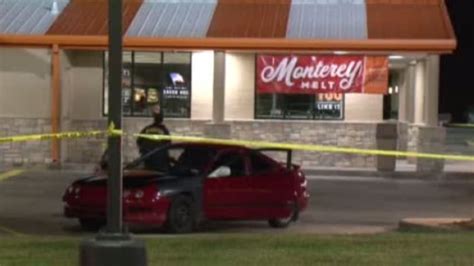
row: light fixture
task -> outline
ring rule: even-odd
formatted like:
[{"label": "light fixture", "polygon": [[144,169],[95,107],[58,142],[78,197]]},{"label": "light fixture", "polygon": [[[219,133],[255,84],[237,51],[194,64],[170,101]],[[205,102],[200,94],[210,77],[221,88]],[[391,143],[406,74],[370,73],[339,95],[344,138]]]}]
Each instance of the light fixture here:
[{"label": "light fixture", "polygon": [[397,86],[399,85],[395,86],[395,93],[397,94],[399,91],[399,87]]},{"label": "light fixture", "polygon": [[334,51],[334,54],[339,55],[344,55],[349,53],[346,51]]},{"label": "light fixture", "polygon": [[391,55],[390,54],[389,59],[393,60],[397,60],[404,59],[404,57],[400,55]]},{"label": "light fixture", "polygon": [[393,89],[390,85],[388,92],[390,93],[388,94],[393,94]]}]

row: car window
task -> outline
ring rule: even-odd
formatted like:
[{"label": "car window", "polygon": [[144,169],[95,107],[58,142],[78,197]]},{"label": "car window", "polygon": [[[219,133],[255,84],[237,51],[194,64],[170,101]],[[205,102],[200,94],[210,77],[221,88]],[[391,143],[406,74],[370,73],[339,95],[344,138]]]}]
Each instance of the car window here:
[{"label": "car window", "polygon": [[222,166],[227,166],[230,168],[231,172],[230,176],[246,176],[245,161],[244,157],[240,152],[236,151],[231,151],[233,152],[228,152],[224,153],[219,156],[214,164],[213,170],[214,170]]},{"label": "car window", "polygon": [[187,147],[179,149],[176,150],[170,149],[171,156],[174,161],[171,171],[175,173],[179,173],[183,171],[190,171],[196,174],[201,174],[209,164],[215,155],[215,150],[203,147]]},{"label": "car window", "polygon": [[252,174],[259,174],[264,173],[270,171],[274,168],[274,165],[266,158],[261,154],[256,152],[252,152],[250,155],[250,162]]},{"label": "car window", "polygon": [[194,175],[198,175],[204,172],[205,168],[207,168],[212,160],[215,156],[216,150],[212,148],[201,146],[174,145],[166,148],[158,149],[146,156],[143,156],[131,163],[127,168],[130,169],[139,169],[156,170],[153,168],[158,162],[162,163],[166,163],[166,169],[159,169],[163,174],[169,173],[175,175],[181,175],[185,176]]}]

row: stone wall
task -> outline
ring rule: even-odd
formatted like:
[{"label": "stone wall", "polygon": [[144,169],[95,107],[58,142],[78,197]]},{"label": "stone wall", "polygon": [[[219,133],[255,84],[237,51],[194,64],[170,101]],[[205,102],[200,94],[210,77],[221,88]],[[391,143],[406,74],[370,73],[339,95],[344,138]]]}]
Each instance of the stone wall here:
[{"label": "stone wall", "polygon": [[[186,136],[209,136],[212,128],[220,130],[226,128],[226,133],[218,136],[233,139],[321,145],[375,149],[377,145],[377,124],[369,123],[282,121],[227,121],[225,127],[211,125],[209,121],[203,120],[169,119],[165,121],[172,134]],[[402,150],[435,153],[443,153],[445,146],[445,130],[441,128],[422,127],[412,125],[398,124],[399,143],[398,148]],[[47,164],[51,163],[51,141],[36,141],[21,143],[3,143],[0,147],[0,165]],[[375,156],[370,156],[330,153],[309,152],[294,151],[293,162],[301,165],[306,168],[321,167],[356,167],[375,168],[377,161]],[[61,141],[62,161],[66,163],[96,163],[99,159],[106,146],[106,137],[100,137],[77,139],[66,139]],[[10,136],[43,133],[49,133],[51,130],[50,119],[0,118],[0,136]],[[62,120],[63,131],[75,131],[106,130],[108,121],[104,118],[96,120]],[[138,133],[143,127],[151,122],[151,118],[125,118],[123,123],[124,133]],[[442,160],[417,160],[413,158],[408,158],[409,162],[416,163],[418,171],[430,171],[437,172],[442,171],[444,163]],[[130,161],[138,156],[135,137],[129,135],[124,138],[124,161]],[[280,160],[285,160],[284,154],[281,154]]]},{"label": "stone wall", "polygon": [[[408,130],[409,139],[408,144],[408,150],[411,151],[423,153],[430,153],[443,154],[446,148],[445,144],[446,136],[446,129],[441,127],[431,127],[423,126],[409,125]],[[444,160],[434,159],[430,159],[408,158],[409,163],[416,163],[418,172],[432,172],[439,173],[443,171],[445,162]]]},{"label": "stone wall", "polygon": [[[11,143],[4,143],[0,144],[0,165],[12,165],[35,164],[47,164],[51,163],[51,141],[35,141],[33,142]],[[50,119],[8,118],[0,118],[0,137],[9,136],[28,135],[42,133],[51,133],[51,128]]]},{"label": "stone wall", "polygon": [[407,123],[403,123],[402,122],[398,123],[398,140],[397,142],[398,146],[398,150],[403,151],[408,151],[409,139],[411,139],[409,136],[409,126]]},{"label": "stone wall", "polygon": [[[376,147],[375,135],[376,133],[376,125],[368,123],[346,123],[320,122],[316,123],[312,122],[282,121],[237,121],[230,122],[232,130],[232,138],[254,140],[259,140],[290,143],[312,144],[345,147],[367,148],[372,149]],[[316,167],[328,167],[332,166],[345,167],[375,167],[375,156],[369,156],[331,153],[309,152],[295,151],[293,161],[307,168]]]},{"label": "stone wall", "polygon": [[[74,139],[65,141],[65,146],[63,153],[63,158],[66,163],[94,163],[98,161],[102,153],[106,147],[106,137],[97,137],[95,138]],[[166,125],[174,135],[198,136],[203,136],[204,128],[206,121],[177,120],[167,120]],[[68,130],[77,131],[86,130],[105,130],[107,127],[107,122],[105,118],[100,120],[73,120],[67,122]],[[139,133],[142,128],[151,123],[151,118],[127,118],[123,120],[123,131],[130,134]],[[123,157],[124,161],[130,161],[138,157],[138,153],[135,137],[129,135],[124,137],[123,142]]]},{"label": "stone wall", "polygon": [[[282,142],[327,145],[364,148],[375,148],[375,140],[376,128],[375,124],[335,123],[289,122],[277,121],[234,121],[229,123],[231,130],[230,138],[246,140],[260,140]],[[307,152],[294,152],[294,162],[301,164],[305,167],[328,166],[375,167],[375,157],[369,156]],[[64,158],[66,162],[83,163],[92,163],[97,161],[105,147],[105,138],[88,138],[88,139],[67,140],[67,152]],[[167,120],[166,124],[173,135],[196,136],[204,136],[206,129],[209,125],[209,121]],[[90,130],[107,128],[105,120],[98,121],[70,121],[70,130]],[[133,118],[124,120],[124,132],[138,132],[148,123],[150,123],[150,119]],[[124,161],[130,161],[138,155],[134,137],[129,136],[124,138]]]}]

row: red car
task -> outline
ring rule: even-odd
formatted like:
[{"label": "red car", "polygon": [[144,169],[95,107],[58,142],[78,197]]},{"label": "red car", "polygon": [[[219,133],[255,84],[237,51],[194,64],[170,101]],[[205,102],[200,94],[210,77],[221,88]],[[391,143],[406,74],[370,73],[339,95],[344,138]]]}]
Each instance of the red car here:
[{"label": "red car", "polygon": [[[291,164],[291,151],[287,150],[287,163],[280,163],[265,154],[268,150],[251,149],[239,146],[180,143],[167,146],[136,160],[125,168],[123,182],[123,218],[125,223],[134,224],[165,226],[168,231],[175,233],[191,232],[200,221],[207,220],[267,220],[272,227],[286,227],[292,221],[297,220],[299,213],[307,207],[309,197],[306,178],[299,166]],[[105,223],[107,180],[106,175],[98,175],[74,181],[67,189],[63,197],[65,217],[78,218],[82,227],[86,229],[97,229]],[[153,168],[152,156],[159,153],[170,159],[168,169],[158,171]],[[162,160],[164,156],[157,156]]]}]

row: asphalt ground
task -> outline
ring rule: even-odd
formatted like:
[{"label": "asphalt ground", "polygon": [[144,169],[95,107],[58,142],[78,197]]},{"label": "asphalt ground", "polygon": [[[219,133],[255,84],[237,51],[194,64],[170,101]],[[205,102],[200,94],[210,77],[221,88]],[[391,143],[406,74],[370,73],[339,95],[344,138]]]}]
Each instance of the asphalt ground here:
[{"label": "asphalt ground", "polygon": [[[376,177],[332,176],[308,176],[311,199],[308,209],[300,215],[300,220],[283,230],[270,228],[266,222],[208,222],[202,225],[199,232],[211,233],[234,233],[238,232],[249,233],[301,233],[346,234],[375,233],[396,230],[401,219],[408,217],[472,217],[474,213],[474,181],[464,180],[436,180],[400,179]],[[0,171],[0,234],[57,235],[87,235],[92,233],[83,231],[76,220],[63,218],[61,197],[68,184],[79,177],[87,175],[87,169],[79,171],[51,170],[40,170],[30,169],[22,172]],[[158,228],[132,228],[137,234],[150,235],[162,235]]]}]

